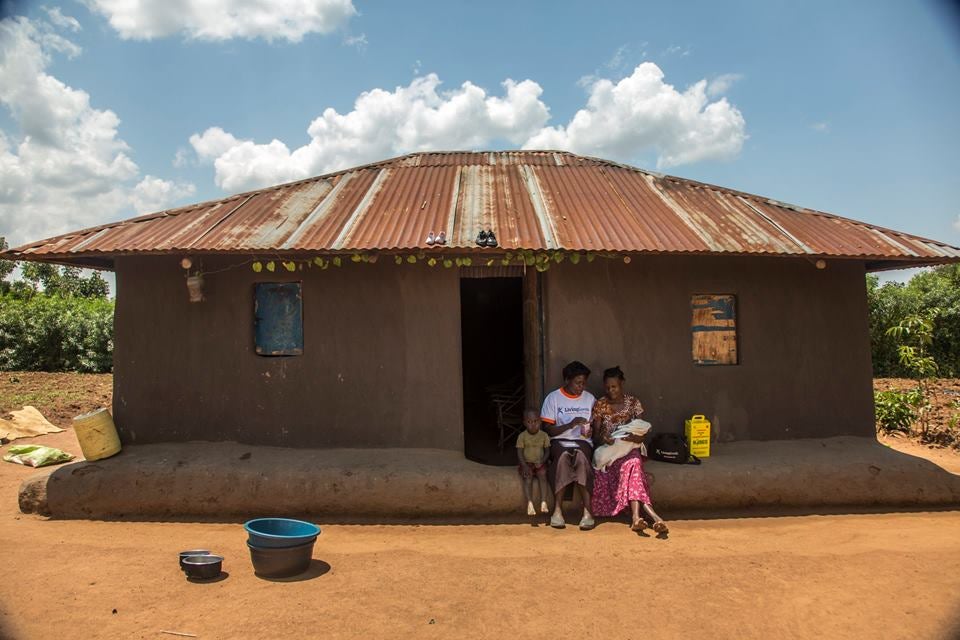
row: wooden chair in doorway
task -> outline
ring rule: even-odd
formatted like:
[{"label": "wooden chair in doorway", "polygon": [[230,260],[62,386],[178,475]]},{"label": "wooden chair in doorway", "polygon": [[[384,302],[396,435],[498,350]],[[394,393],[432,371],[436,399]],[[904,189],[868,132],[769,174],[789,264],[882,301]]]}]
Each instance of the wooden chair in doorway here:
[{"label": "wooden chair in doorway", "polygon": [[506,444],[518,435],[523,429],[523,415],[525,396],[524,386],[522,384],[510,391],[504,392],[490,392],[490,399],[495,408],[499,433],[498,442],[498,448],[502,452]]}]

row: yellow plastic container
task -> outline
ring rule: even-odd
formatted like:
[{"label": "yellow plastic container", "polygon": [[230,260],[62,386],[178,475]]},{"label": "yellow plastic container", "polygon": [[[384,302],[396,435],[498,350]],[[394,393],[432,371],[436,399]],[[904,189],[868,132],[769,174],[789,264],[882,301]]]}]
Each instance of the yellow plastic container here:
[{"label": "yellow plastic container", "polygon": [[121,444],[112,417],[106,407],[89,413],[78,416],[73,419],[74,429],[85,459],[91,461],[107,458],[120,452]]},{"label": "yellow plastic container", "polygon": [[705,458],[710,456],[710,436],[711,422],[703,415],[694,415],[691,419],[685,420],[684,434],[690,449],[690,453],[700,458]]}]

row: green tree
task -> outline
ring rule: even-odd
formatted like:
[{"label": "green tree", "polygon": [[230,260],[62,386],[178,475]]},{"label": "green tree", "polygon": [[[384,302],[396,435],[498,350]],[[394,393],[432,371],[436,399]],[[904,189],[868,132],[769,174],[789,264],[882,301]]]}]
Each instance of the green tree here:
[{"label": "green tree", "polygon": [[16,281],[12,285],[12,291],[22,294],[29,295],[42,290],[46,295],[52,296],[88,298],[106,298],[110,290],[107,283],[98,271],[94,271],[88,276],[83,276],[80,268],[72,266],[59,267],[48,263],[25,262],[21,267],[21,286]]},{"label": "green tree", "polygon": [[[0,259],[0,294],[8,293],[12,285],[5,280],[14,270],[16,266],[15,262],[8,260]],[[0,252],[7,250],[9,247],[5,237],[0,236]]]},{"label": "green tree", "polygon": [[947,265],[917,273],[907,284],[890,282],[880,285],[877,276],[868,275],[866,283],[870,317],[869,319],[874,375],[878,377],[913,377],[912,372],[901,362],[898,340],[887,331],[903,323],[908,317],[932,313],[931,342],[927,350],[938,366],[941,375],[952,377],[960,376],[960,265]]}]

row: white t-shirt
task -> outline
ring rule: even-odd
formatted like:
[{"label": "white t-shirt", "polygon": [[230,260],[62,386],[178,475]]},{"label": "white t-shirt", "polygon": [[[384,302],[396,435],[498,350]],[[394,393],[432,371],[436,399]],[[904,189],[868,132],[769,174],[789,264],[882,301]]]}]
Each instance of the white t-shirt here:
[{"label": "white t-shirt", "polygon": [[[572,396],[566,393],[562,387],[548,394],[544,401],[541,411],[541,420],[549,424],[562,426],[571,422],[578,417],[583,417],[589,422],[595,398],[590,392],[585,390],[578,396]],[[551,438],[553,439],[576,440],[590,440],[582,435],[582,425],[577,425]]]}]

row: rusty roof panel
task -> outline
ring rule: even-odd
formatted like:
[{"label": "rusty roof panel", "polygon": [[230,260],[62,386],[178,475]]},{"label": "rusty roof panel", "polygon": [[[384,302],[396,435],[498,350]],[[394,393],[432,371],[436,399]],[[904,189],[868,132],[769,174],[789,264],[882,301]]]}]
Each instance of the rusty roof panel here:
[{"label": "rusty roof panel", "polygon": [[357,221],[348,240],[343,246],[350,249],[401,248],[427,247],[426,238],[431,231],[437,234],[442,231],[448,234],[448,223],[452,218],[454,192],[459,182],[460,165],[441,165],[437,166],[401,167],[393,170],[361,220]]},{"label": "rusty roof panel", "polygon": [[289,249],[313,250],[317,247],[331,247],[340,234],[342,229],[382,172],[380,169],[362,169],[341,176],[337,188],[327,196],[332,199],[330,207],[311,229],[304,229],[299,238]]},{"label": "rusty roof panel", "polygon": [[142,252],[235,252],[320,251],[424,248],[428,232],[446,231],[449,248],[474,249],[477,232],[489,225],[497,235],[501,249],[553,249],[634,252],[831,256],[869,259],[873,265],[889,262],[925,264],[960,261],[960,249],[943,243],[699,182],[655,174],[609,161],[556,151],[508,151],[500,152],[439,152],[417,153],[319,177],[77,231],[8,251],[7,258],[89,261],[97,256]]},{"label": "rusty roof panel", "polygon": [[635,172],[623,171],[607,171],[606,175],[633,215],[635,240],[647,250],[660,252],[673,250],[687,252],[709,251],[709,247],[697,230],[684,223],[672,208],[666,206],[655,185],[656,177]]}]

